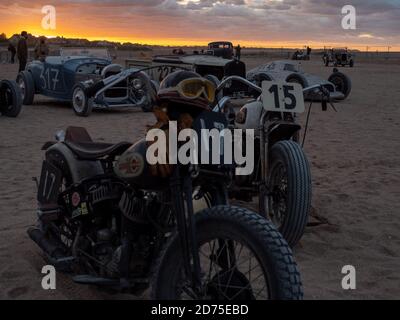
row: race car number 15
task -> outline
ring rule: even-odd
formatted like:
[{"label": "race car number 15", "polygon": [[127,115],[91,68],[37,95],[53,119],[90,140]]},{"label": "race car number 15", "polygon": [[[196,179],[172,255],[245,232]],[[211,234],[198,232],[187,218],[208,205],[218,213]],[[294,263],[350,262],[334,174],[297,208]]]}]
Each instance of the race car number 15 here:
[{"label": "race car number 15", "polygon": [[295,83],[288,83],[268,81],[264,81],[262,84],[262,89],[263,91],[262,96],[263,102],[263,106],[266,111],[284,112],[297,113],[303,113],[305,109],[304,99],[302,85]]}]

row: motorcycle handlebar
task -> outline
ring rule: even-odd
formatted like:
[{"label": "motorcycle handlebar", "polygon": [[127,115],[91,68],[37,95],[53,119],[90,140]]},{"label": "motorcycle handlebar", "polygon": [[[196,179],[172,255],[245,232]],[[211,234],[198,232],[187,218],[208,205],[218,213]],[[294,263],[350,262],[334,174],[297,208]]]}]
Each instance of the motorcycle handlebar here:
[{"label": "motorcycle handlebar", "polygon": [[[262,92],[262,88],[251,82],[250,81],[239,76],[230,76],[221,81],[217,88],[217,91],[220,91],[233,81],[237,81],[242,83],[248,86],[261,94]],[[303,89],[303,93],[306,93],[314,90],[318,90],[323,96],[329,100],[330,96],[330,91],[325,88],[321,85],[317,84]]]}]

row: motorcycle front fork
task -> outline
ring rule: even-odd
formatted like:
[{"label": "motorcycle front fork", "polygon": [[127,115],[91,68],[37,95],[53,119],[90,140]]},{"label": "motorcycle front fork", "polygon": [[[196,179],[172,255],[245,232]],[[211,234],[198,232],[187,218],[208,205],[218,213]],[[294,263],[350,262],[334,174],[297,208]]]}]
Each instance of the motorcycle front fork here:
[{"label": "motorcycle front fork", "polygon": [[265,124],[268,113],[264,112],[261,118],[259,127],[260,143],[261,170],[261,174],[259,186],[259,212],[261,216],[265,217],[267,216],[265,199],[265,195],[268,191],[266,179],[268,167],[268,146],[269,142],[268,135],[265,131],[266,127]]},{"label": "motorcycle front fork", "polygon": [[183,255],[184,271],[188,279],[190,279],[192,288],[199,293],[201,289],[201,272],[196,229],[193,205],[193,193],[192,180],[190,175],[185,174],[182,178],[181,175],[179,166],[176,166],[172,177],[170,180],[170,184],[173,208],[176,215],[177,228],[180,240],[181,247]]},{"label": "motorcycle front fork", "polygon": [[[199,252],[199,248],[193,204],[193,189],[191,176],[186,174],[182,178],[178,168],[176,168],[170,181],[170,185],[173,205],[176,215],[177,225],[183,256],[184,270],[187,277],[191,283],[191,287],[195,293],[202,293],[201,269]],[[227,246],[224,240],[219,239],[218,242],[219,249],[218,250],[219,261],[215,261],[222,267],[227,269],[235,263],[235,256],[233,251],[233,244],[230,240]],[[211,206],[226,205],[228,201],[227,190],[221,185],[217,185],[213,187],[212,193]]]}]

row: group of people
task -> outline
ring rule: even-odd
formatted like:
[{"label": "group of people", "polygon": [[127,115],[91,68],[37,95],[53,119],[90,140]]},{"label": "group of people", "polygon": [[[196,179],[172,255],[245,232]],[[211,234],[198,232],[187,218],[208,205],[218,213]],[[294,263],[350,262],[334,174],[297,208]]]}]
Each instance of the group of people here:
[{"label": "group of people", "polygon": [[[16,46],[10,41],[8,49],[11,55],[11,63],[15,63],[15,57],[17,57],[19,62],[19,72],[25,70],[27,63],[29,55],[28,48],[28,33],[24,30],[19,37],[18,42]],[[40,37],[35,47],[34,52],[34,60],[44,60],[48,56],[49,52],[49,48],[45,37]]]}]

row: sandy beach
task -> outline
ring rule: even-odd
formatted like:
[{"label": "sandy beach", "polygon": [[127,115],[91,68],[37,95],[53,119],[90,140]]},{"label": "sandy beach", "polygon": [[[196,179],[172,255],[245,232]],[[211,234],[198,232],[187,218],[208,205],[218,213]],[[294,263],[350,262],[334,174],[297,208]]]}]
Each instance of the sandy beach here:
[{"label": "sandy beach", "polygon": [[[313,221],[321,222],[308,227],[305,235],[294,251],[301,272],[306,299],[400,299],[400,78],[400,60],[379,63],[369,60],[356,61],[356,68],[341,68],[353,81],[353,91],[346,101],[336,104],[337,114],[332,110],[322,112],[320,106],[313,106],[309,133],[305,148],[312,167],[313,183]],[[59,102],[37,95],[33,106],[25,106],[19,117],[15,119],[0,117],[0,299],[132,299],[136,297],[124,295],[112,295],[101,292],[94,288],[74,284],[68,275],[57,274],[57,291],[44,291],[41,286],[41,269],[45,263],[38,248],[27,236],[26,229],[36,222],[36,187],[32,179],[40,174],[41,163],[44,155],[41,149],[44,142],[52,140],[55,132],[71,125],[86,127],[95,140],[115,142],[126,140],[134,142],[143,136],[146,125],[153,122],[153,116],[137,110],[129,111],[95,112],[87,119],[75,116],[69,104]],[[344,265],[353,265],[357,271],[357,290],[344,291],[341,286],[342,277],[341,270]],[[311,61],[301,63],[306,71],[328,78],[333,68],[325,68],[318,56]],[[0,79],[15,79],[17,75],[17,65],[0,64]],[[262,56],[243,54],[249,69],[270,60]]]}]

